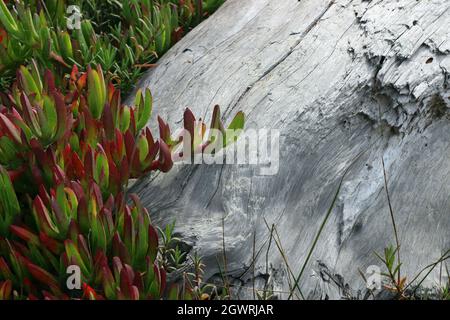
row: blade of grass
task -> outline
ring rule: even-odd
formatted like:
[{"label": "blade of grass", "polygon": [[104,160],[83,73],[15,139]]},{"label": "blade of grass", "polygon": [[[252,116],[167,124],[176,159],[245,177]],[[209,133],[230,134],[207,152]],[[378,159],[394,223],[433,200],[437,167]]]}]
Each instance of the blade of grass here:
[{"label": "blade of grass", "polygon": [[253,264],[252,262],[253,268],[252,282],[253,292],[253,299],[256,300],[256,292],[255,285],[256,269],[254,261],[255,261],[256,241],[256,231],[255,229],[253,236],[253,247],[252,256]]},{"label": "blade of grass", "polygon": [[385,190],[388,202],[389,211],[393,228],[396,243],[397,249],[397,257],[398,261],[397,261],[399,266],[397,272],[397,280],[399,284],[401,280],[401,271],[400,267],[401,263],[400,250],[400,243],[397,229],[397,225],[395,219],[394,213],[392,205],[389,191],[388,187],[387,176],[384,159],[385,158],[381,157],[383,171]]},{"label": "blade of grass", "polygon": [[320,237],[325,226],[333,210],[342,186],[344,179],[352,166],[356,163],[359,159],[368,149],[367,149],[359,153],[352,162],[347,168],[344,172],[339,182],[338,187],[335,194],[332,202],[325,216],[315,237],[311,247],[306,258],[298,275],[294,282],[294,286],[288,298],[289,301],[292,297],[293,293],[296,289],[300,290],[299,283],[309,261],[312,255]]},{"label": "blade of grass", "polygon": [[[270,230],[270,235],[269,242],[266,253],[266,275],[269,276],[269,254],[272,242],[274,230],[274,224],[272,224],[272,226]],[[264,286],[264,295],[266,296],[267,289],[269,282],[267,280]]]},{"label": "blade of grass", "polygon": [[420,276],[425,270],[430,269],[425,275],[418,283],[413,290],[413,296],[417,290],[425,280],[438,264],[450,259],[450,250],[447,250],[437,261],[433,263],[426,266],[406,285],[405,290],[411,286]]},{"label": "blade of grass", "polygon": [[[292,269],[289,264],[287,257],[282,245],[281,240],[281,239],[277,230],[276,225],[274,229],[276,235],[278,239],[274,238],[275,242],[276,245],[285,263],[290,276],[288,278],[289,285],[289,289],[292,290],[291,277],[295,280],[295,275],[292,270]],[[264,217],[264,221],[269,231],[270,231],[270,227],[266,219]],[[301,290],[299,288],[299,292],[302,299],[305,300],[305,298]],[[299,298],[297,295],[296,293],[296,297]]]},{"label": "blade of grass", "polygon": [[225,236],[225,227],[224,222],[225,218],[223,216],[222,221],[222,236],[223,254],[224,273],[225,287],[227,288],[227,292],[231,299],[231,293],[228,281],[227,268],[227,257],[226,253]]}]

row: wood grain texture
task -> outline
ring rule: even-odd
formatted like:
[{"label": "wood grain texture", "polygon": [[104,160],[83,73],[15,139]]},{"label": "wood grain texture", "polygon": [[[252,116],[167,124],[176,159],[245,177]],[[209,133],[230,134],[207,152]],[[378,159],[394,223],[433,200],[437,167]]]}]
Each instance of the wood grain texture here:
[{"label": "wood grain texture", "polygon": [[[343,294],[326,273],[334,274],[355,293],[366,286],[357,272],[379,262],[373,253],[394,242],[384,184],[381,157],[385,160],[390,194],[400,236],[404,273],[410,278],[424,266],[437,259],[450,245],[450,120],[448,112],[450,97],[448,87],[450,64],[450,0],[386,0],[380,1],[348,0],[229,0],[213,16],[195,29],[169,51],[137,86],[152,88],[155,110],[173,126],[180,126],[184,107],[190,107],[195,114],[210,120],[213,104],[219,104],[224,112],[224,121],[228,122],[238,110],[245,111],[248,128],[280,129],[280,172],[274,176],[260,176],[258,166],[208,165],[176,166],[171,173],[141,179],[131,190],[141,196],[157,225],[176,220],[178,233],[204,257],[207,267],[206,280],[218,279],[218,261],[222,262],[222,218],[225,222],[225,239],[229,276],[237,286],[234,293],[251,299],[254,277],[259,288],[268,282],[274,291],[289,291],[289,279],[285,261],[274,242],[269,246],[270,233],[266,224],[276,227],[290,267],[297,274],[326,213],[343,173],[360,153],[364,152],[345,178],[339,197],[301,282],[302,293],[311,298],[339,298]],[[254,274],[252,262],[254,234],[258,253]],[[435,271],[425,285],[432,286],[439,278]],[[153,119],[149,126],[157,127]]]}]

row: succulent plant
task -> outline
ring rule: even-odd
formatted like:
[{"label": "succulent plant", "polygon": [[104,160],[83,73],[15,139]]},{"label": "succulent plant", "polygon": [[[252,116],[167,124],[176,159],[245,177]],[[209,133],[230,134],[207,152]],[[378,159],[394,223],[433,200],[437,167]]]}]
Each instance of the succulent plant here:
[{"label": "succulent plant", "polygon": [[[165,52],[193,26],[198,23],[221,4],[223,0],[198,1],[194,0],[179,0],[175,1],[161,0],[85,1],[54,1],[22,0],[5,4],[5,0],[0,0],[0,70],[3,74],[0,82],[5,90],[17,67],[34,59],[43,67],[52,69],[59,80],[75,63],[79,69],[100,64],[105,72],[126,93],[130,92],[135,82],[146,69],[153,66],[158,57]],[[69,30],[66,24],[69,15],[65,10],[71,5],[79,5],[82,20],[79,29]]]},{"label": "succulent plant", "polygon": [[[157,229],[152,223],[148,212],[135,195],[125,196],[128,180],[155,170],[166,172],[172,168],[175,153],[183,142],[182,136],[173,137],[166,122],[158,118],[160,136],[158,140],[146,125],[152,114],[152,96],[149,90],[138,90],[133,107],[122,104],[120,91],[106,81],[100,65],[81,73],[75,65],[67,77],[57,80],[48,68],[41,78],[37,62],[32,60],[29,67],[22,66],[17,70],[16,81],[9,92],[0,94],[0,219],[0,299],[68,299],[72,298],[95,299],[157,299],[169,296],[187,298],[191,293],[189,285],[178,287],[166,284],[167,265],[160,261],[160,248]],[[200,143],[188,146],[192,153],[203,152],[206,146],[214,142],[205,132],[206,125],[196,119],[190,110],[185,109],[183,127],[191,134],[200,126]],[[73,264],[80,268],[84,285],[80,291],[70,291],[65,285],[67,268]],[[214,112],[211,127],[223,130],[218,106]],[[238,113],[229,127],[238,130],[243,126],[243,113]],[[179,259],[183,255],[179,252],[174,252]]]},{"label": "succulent plant", "polygon": [[[152,114],[153,104],[150,90],[138,90],[133,107],[121,104],[121,91],[129,92],[139,76],[190,29],[222,4],[224,0],[164,0],[48,1],[26,0],[0,1],[0,190],[0,299],[127,299],[200,298],[199,289],[191,288],[190,283],[201,283],[199,271],[181,287],[167,283],[167,273],[178,266],[185,257],[178,249],[166,248],[174,238],[169,236],[172,229],[160,231],[163,239],[171,239],[160,244],[157,228],[152,224],[149,214],[134,194],[125,196],[128,180],[155,170],[167,172],[186,149],[179,153],[180,146],[184,143],[183,136],[173,136],[167,123],[158,116],[159,140],[146,126]],[[218,142],[216,135],[206,136],[206,125],[187,108],[184,113],[184,129],[194,138],[188,148],[192,155]],[[68,30],[66,7],[73,4],[80,6],[83,17],[80,29]],[[75,265],[81,270],[83,286],[80,290],[69,290],[66,285],[68,267]],[[220,111],[216,105],[210,129],[217,129],[223,136],[223,147],[232,142],[220,120]],[[244,114],[238,113],[228,128],[239,130],[244,126]]]}]

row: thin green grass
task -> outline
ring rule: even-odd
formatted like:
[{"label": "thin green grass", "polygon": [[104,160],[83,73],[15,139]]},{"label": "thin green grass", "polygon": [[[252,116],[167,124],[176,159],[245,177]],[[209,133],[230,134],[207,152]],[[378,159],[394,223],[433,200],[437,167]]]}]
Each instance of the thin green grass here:
[{"label": "thin green grass", "polygon": [[297,288],[300,291],[299,283],[308,263],[311,258],[316,246],[334,208],[336,203],[344,180],[346,176],[351,168],[360,158],[367,150],[365,150],[358,154],[352,162],[347,168],[344,172],[340,180],[332,202],[325,216],[315,237],[313,241],[312,245],[304,262],[298,275],[295,280],[294,285],[289,295],[288,300],[292,298],[294,292]]}]

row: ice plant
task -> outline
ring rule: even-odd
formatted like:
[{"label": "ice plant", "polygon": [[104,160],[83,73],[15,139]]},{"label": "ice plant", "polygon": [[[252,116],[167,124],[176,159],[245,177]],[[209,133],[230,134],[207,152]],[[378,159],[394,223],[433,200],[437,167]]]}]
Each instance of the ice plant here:
[{"label": "ice plant", "polygon": [[[75,64],[80,68],[100,64],[105,73],[111,74],[112,78],[122,90],[129,92],[142,73],[156,62],[157,58],[165,52],[193,26],[199,23],[222,4],[224,0],[146,0],[100,1],[54,0],[48,1],[26,0],[10,1],[7,5],[4,0],[0,0],[0,70],[3,74],[1,83],[8,83],[17,67],[34,59],[41,65],[52,70],[59,80]],[[65,12],[69,5],[77,5],[80,9],[82,19],[79,29],[68,27],[67,20],[71,16]]]},{"label": "ice plant", "polygon": [[[166,172],[171,169],[177,151],[183,140],[183,136],[173,136],[167,123],[158,117],[159,138],[146,126],[152,114],[153,104],[150,90],[138,91],[133,106],[122,105],[120,91],[106,80],[101,65],[81,73],[75,65],[68,76],[57,80],[49,69],[42,72],[33,60],[29,67],[21,66],[17,72],[17,79],[10,91],[0,94],[0,224],[0,299],[157,299],[170,296],[189,298],[192,293],[188,282],[181,287],[166,284],[167,272],[165,264],[160,262],[160,247],[157,230],[152,223],[148,212],[136,195],[126,195],[127,181],[155,170]],[[206,136],[206,125],[195,118],[190,110],[186,109],[183,122],[185,131],[199,136],[200,143],[186,146],[191,153],[201,152],[215,140]],[[83,286],[78,291],[70,290],[66,285],[68,266],[77,265],[81,272]],[[229,127],[238,130],[243,128],[243,113],[238,113]],[[218,107],[216,106],[211,127],[223,130]]]}]

